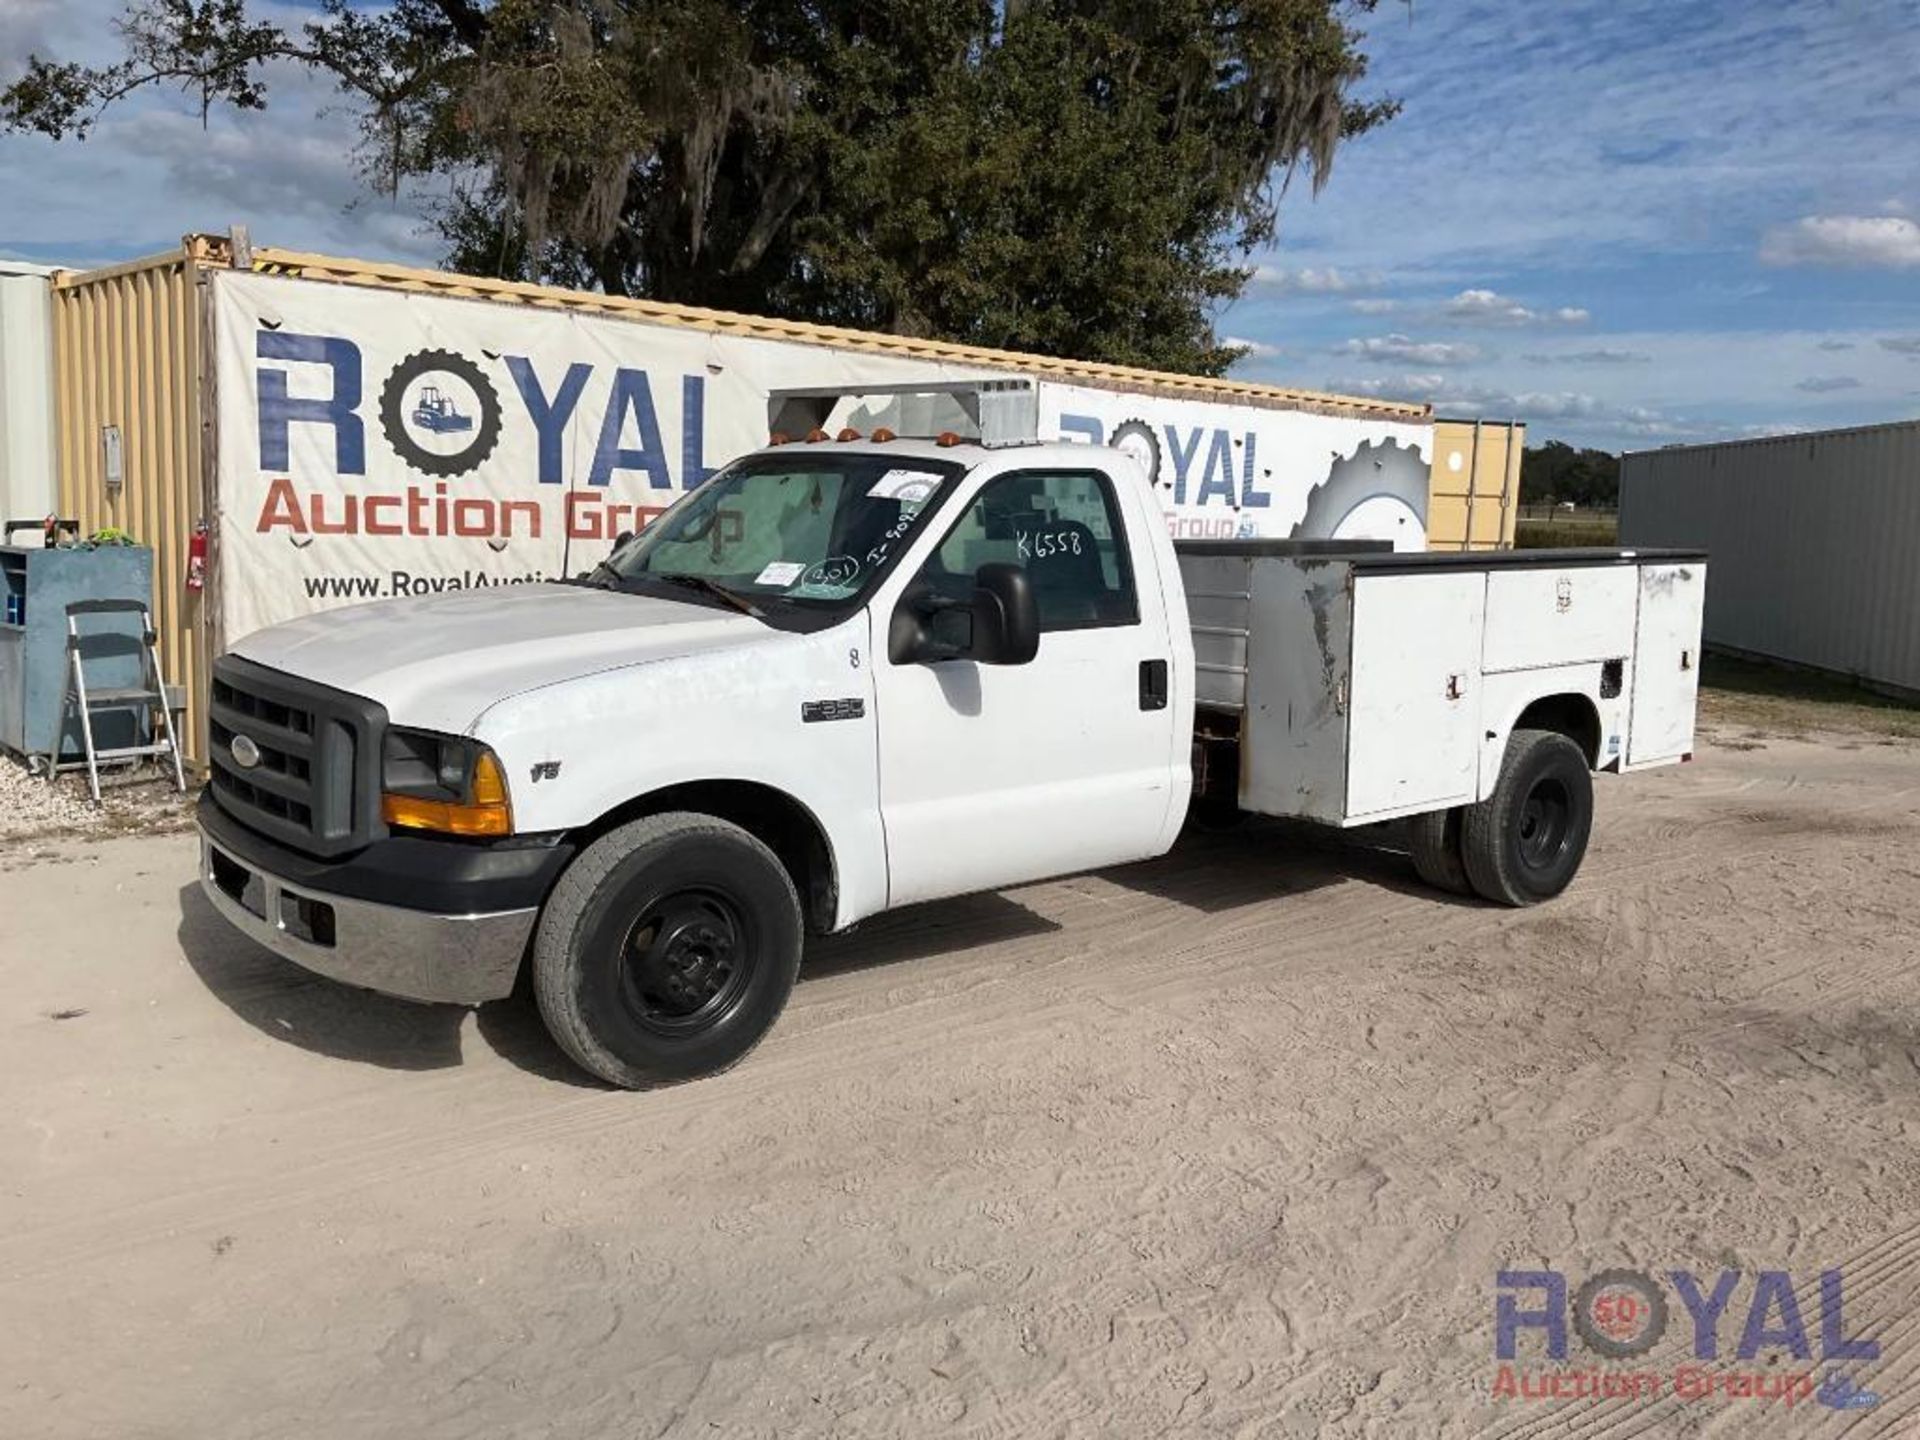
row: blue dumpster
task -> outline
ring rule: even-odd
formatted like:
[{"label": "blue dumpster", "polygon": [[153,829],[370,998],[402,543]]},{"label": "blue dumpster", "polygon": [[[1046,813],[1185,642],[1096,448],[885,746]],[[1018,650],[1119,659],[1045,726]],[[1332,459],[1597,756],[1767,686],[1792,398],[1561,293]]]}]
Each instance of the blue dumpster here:
[{"label": "blue dumpster", "polygon": [[[85,758],[77,713],[60,718],[68,677],[66,605],[73,600],[126,599],[152,606],[152,550],[146,547],[28,548],[0,545],[0,746],[30,760],[58,751],[61,761]],[[142,684],[142,632],[138,614],[89,616],[82,620],[82,657],[89,688],[133,687]],[[96,746],[102,749],[151,742],[149,718],[131,711],[106,711],[94,716]]]}]

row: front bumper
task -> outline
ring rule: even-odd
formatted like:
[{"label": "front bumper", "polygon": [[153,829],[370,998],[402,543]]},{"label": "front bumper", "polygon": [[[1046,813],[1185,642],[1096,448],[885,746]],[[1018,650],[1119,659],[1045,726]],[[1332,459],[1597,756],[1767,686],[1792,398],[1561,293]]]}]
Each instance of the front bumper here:
[{"label": "front bumper", "polygon": [[209,902],[231,924],[258,943],[310,971],[355,986],[418,1001],[475,1004],[509,995],[538,914],[538,906],[454,914],[417,910],[338,894],[290,881],[241,856],[203,821],[201,828],[200,881]]}]

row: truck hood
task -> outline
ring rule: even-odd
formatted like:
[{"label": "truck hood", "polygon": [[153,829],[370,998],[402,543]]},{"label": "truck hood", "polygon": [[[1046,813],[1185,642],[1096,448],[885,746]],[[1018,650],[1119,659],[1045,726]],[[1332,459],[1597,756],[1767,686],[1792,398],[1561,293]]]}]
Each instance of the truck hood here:
[{"label": "truck hood", "polygon": [[394,723],[452,733],[466,732],[486,708],[510,695],[612,668],[748,643],[769,633],[766,626],[747,616],[692,602],[560,584],[469,589],[424,599],[396,599],[323,612],[252,633],[231,647],[242,658],[380,702]]}]

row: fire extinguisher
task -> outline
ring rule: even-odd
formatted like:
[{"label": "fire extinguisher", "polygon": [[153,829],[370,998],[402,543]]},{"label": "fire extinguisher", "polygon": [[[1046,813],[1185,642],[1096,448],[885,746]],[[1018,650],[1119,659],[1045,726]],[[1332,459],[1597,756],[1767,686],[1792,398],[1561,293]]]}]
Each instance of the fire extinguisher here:
[{"label": "fire extinguisher", "polygon": [[188,567],[185,582],[188,592],[202,592],[205,587],[208,546],[208,525],[203,517],[196,524],[189,544],[188,557]]}]

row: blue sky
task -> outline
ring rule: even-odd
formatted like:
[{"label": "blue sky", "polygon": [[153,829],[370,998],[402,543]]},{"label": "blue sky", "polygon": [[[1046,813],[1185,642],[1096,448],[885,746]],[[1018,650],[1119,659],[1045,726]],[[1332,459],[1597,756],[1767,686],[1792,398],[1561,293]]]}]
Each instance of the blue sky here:
[{"label": "blue sky", "polygon": [[[1374,89],[1402,97],[1403,116],[1343,151],[1320,197],[1297,185],[1283,202],[1280,240],[1220,329],[1253,347],[1236,374],[1300,385],[1431,401],[1445,414],[1527,419],[1535,436],[1620,449],[1920,416],[1920,0],[1416,0],[1385,0],[1369,24]],[[182,232],[246,222],[261,243],[433,263],[438,249],[411,206],[369,197],[352,163],[353,123],[327,88],[291,73],[275,85],[266,115],[215,118],[208,131],[180,96],[156,96],[115,111],[84,145],[0,137],[0,254],[89,265],[171,247]],[[0,0],[0,78],[10,78],[28,51],[98,59],[119,0]]]}]

